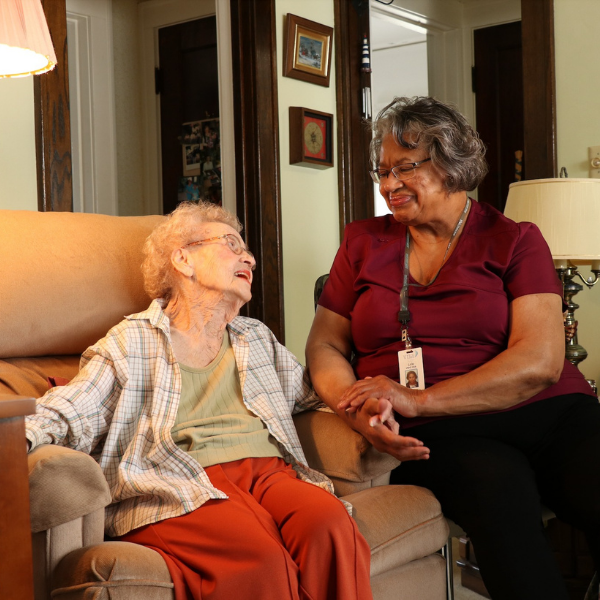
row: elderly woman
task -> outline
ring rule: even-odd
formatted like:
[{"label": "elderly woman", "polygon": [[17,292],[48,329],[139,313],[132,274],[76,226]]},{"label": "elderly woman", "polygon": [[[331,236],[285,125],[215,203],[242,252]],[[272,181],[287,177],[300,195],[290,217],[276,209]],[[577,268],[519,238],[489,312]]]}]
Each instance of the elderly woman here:
[{"label": "elderly woman", "polygon": [[[375,119],[371,153],[375,168],[371,173],[392,214],[349,224],[319,303],[307,345],[308,368],[318,395],[377,448],[405,461],[392,474],[392,482],[422,485],[434,491],[446,515],[462,526],[471,538],[485,584],[494,600],[568,599],[567,592],[543,532],[540,504],[545,503],[562,519],[585,532],[598,568],[600,564],[600,405],[580,372],[564,359],[561,288],[547,245],[534,224],[512,222],[491,206],[469,199],[467,191],[475,188],[486,173],[483,144],[462,116],[453,108],[431,98],[396,98]],[[425,379],[425,390],[399,385],[399,375],[413,364]]]},{"label": "elderly woman", "polygon": [[164,557],[174,582],[176,600],[285,599],[371,599],[369,576],[370,550],[342,502],[333,495],[330,480],[308,467],[291,416],[319,404],[301,365],[276,339],[268,328],[256,320],[236,316],[250,297],[255,260],[240,237],[241,226],[235,217],[216,205],[183,203],[146,240],[143,269],[146,289],[153,301],[147,311],[129,316],[83,354],[80,373],[69,385],[52,389],[38,401],[37,414],[27,419],[26,434],[32,448],[43,443],[61,444],[91,454],[99,463],[111,488],[112,502],[106,512],[107,535],[153,548]]}]

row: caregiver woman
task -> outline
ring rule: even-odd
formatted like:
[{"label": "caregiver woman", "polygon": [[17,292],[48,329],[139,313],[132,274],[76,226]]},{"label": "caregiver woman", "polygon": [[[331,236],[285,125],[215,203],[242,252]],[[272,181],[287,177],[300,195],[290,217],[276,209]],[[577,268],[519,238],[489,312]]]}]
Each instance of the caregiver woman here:
[{"label": "caregiver woman", "polygon": [[[349,224],[319,304],[307,345],[307,360],[312,381],[319,396],[378,449],[405,461],[392,473],[392,482],[425,486],[436,494],[446,515],[463,527],[473,542],[483,579],[494,600],[567,600],[566,588],[544,535],[541,519],[541,503],[548,505],[560,518],[585,532],[596,564],[600,567],[600,405],[580,372],[565,360],[561,289],[548,248],[535,224],[513,222],[487,204],[470,199],[466,191],[476,188],[486,173],[483,144],[461,114],[433,98],[396,98],[376,118],[371,149],[375,168],[371,173],[392,214]],[[426,389],[409,389],[399,383],[400,376],[413,362]]]}]

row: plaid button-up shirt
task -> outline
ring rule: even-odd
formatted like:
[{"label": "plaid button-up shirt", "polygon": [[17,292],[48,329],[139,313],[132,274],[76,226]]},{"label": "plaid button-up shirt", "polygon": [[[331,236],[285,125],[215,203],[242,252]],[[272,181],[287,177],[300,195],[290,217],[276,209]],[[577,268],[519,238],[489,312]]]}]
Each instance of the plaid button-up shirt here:
[{"label": "plaid button-up shirt", "polygon": [[[209,499],[224,499],[227,495],[214,487],[200,464],[175,445],[170,432],[176,420],[181,388],[181,374],[171,346],[169,322],[158,301],[154,301],[146,311],[129,316],[83,354],[80,372],[68,386],[54,388],[38,401],[36,414],[26,418],[26,434],[33,447],[45,443],[59,444],[91,454],[99,464],[109,485],[113,500],[106,511],[106,533],[114,537],[144,525],[187,513],[198,508]],[[228,326],[246,407],[263,421],[278,444],[285,460],[292,465],[300,478],[333,493],[333,486],[327,477],[308,467],[292,418],[293,414],[322,405],[310,386],[305,370],[264,324],[249,318],[237,317]]]}]

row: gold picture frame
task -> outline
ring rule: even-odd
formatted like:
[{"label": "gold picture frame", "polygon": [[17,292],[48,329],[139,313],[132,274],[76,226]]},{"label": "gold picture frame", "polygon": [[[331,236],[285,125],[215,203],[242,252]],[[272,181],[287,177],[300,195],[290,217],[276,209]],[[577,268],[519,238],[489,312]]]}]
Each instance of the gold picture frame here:
[{"label": "gold picture frame", "polygon": [[287,21],[284,63],[284,76],[327,87],[330,83],[333,28],[303,18],[292,14],[287,14]]}]

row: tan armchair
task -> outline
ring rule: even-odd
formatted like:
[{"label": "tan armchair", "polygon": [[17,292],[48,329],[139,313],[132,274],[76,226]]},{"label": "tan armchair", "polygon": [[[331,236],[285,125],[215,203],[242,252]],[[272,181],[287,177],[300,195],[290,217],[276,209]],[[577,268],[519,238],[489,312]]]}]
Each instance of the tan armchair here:
[{"label": "tan armchair", "polygon": [[[2,284],[0,322],[0,394],[40,397],[47,389],[46,377],[73,377],[78,370],[79,354],[125,315],[144,309],[150,302],[143,292],[139,270],[142,241],[161,217],[111,217],[85,214],[0,211],[0,280]],[[97,463],[87,455],[64,448],[48,445],[37,448],[29,455],[29,471],[35,600],[59,599],[70,600],[173,600],[172,585],[166,565],[156,552],[130,543],[104,541],[104,508],[111,502],[108,486]],[[325,473],[334,481],[337,493],[352,502],[355,518],[372,549],[372,583],[375,599],[443,600],[446,596],[445,561],[437,551],[447,542],[448,530],[439,505],[430,492],[414,486],[388,486],[389,471],[397,464],[391,457],[379,454],[333,414],[311,411],[295,418],[309,464]]]}]

